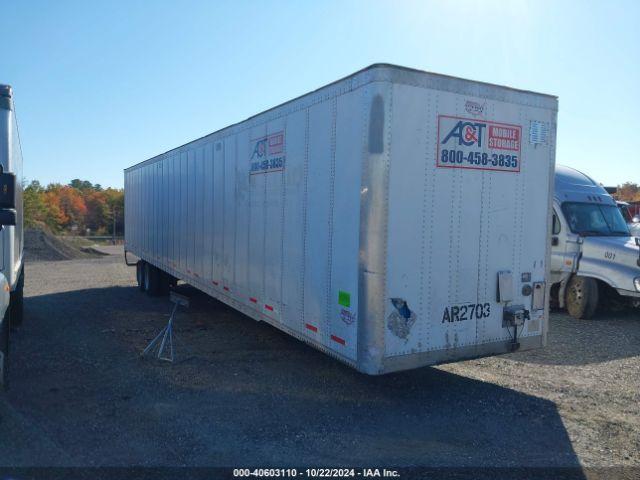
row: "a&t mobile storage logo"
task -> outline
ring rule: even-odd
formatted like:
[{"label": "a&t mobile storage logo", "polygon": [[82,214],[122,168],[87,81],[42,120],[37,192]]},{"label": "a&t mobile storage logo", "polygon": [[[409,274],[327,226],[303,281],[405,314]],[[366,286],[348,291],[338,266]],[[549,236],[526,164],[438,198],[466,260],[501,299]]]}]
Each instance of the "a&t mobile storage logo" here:
[{"label": "a&t mobile storage logo", "polygon": [[488,126],[484,123],[459,120],[445,138],[442,143],[447,144],[451,138],[456,138],[458,141],[458,145],[470,146],[475,145],[482,148],[482,140],[483,130]]},{"label": "a&t mobile storage logo", "polygon": [[521,159],[521,126],[490,121],[473,119],[444,115],[438,115],[438,124],[437,168],[455,168],[519,172]]},{"label": "a&t mobile storage logo", "polygon": [[283,170],[285,162],[285,133],[281,131],[251,141],[251,155],[250,159],[251,165],[250,174],[266,173]]}]

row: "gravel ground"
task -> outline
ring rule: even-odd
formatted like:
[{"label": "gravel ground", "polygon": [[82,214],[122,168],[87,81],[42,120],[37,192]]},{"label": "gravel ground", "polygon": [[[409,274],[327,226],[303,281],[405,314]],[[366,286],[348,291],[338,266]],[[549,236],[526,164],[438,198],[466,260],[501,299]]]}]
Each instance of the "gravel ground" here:
[{"label": "gravel ground", "polygon": [[179,287],[193,299],[190,310],[177,318],[177,362],[173,364],[140,359],[139,353],[166,322],[171,307],[167,299],[146,297],[134,285],[135,270],[124,266],[121,257],[110,257],[27,264],[26,275],[25,325],[13,337],[11,390],[0,398],[0,465],[11,466],[206,466],[369,465],[420,466],[640,466],[640,320],[635,312],[581,323],[561,314],[552,315],[548,348],[530,351],[377,377],[364,376],[267,325],[253,321],[187,286]]}]

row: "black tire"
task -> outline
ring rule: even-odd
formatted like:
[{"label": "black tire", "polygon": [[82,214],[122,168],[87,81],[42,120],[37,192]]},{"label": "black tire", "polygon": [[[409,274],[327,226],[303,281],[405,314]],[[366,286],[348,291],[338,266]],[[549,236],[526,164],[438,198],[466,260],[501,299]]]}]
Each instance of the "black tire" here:
[{"label": "black tire", "polygon": [[149,295],[154,296],[158,296],[162,294],[162,284],[163,272],[154,266],[148,263],[145,263],[145,273],[144,278],[145,286],[145,290]]},{"label": "black tire", "polygon": [[23,268],[18,279],[14,292],[11,292],[10,298],[11,310],[11,317],[10,326],[15,327],[22,326],[24,314],[24,268]]},{"label": "black tire", "polygon": [[153,280],[155,268],[150,264],[145,262],[143,270],[144,272],[143,285],[144,283],[144,290],[147,294],[152,295],[154,294],[155,285]]},{"label": "black tire", "polygon": [[158,289],[158,295],[165,296],[169,294],[171,281],[171,276],[167,273],[161,270],[158,270],[159,274],[158,275],[158,280],[159,284]]},{"label": "black tire", "polygon": [[10,326],[11,315],[10,311],[11,307],[9,306],[6,311],[0,326],[0,391],[5,391],[8,389],[9,371],[9,356],[10,334],[11,329]]},{"label": "black tire", "polygon": [[139,290],[141,291],[145,291],[146,290],[145,285],[144,278],[145,280],[145,266],[146,262],[139,260],[136,264],[136,278]]},{"label": "black tire", "polygon": [[574,275],[568,282],[565,295],[567,312],[573,317],[577,319],[591,319],[595,314],[598,307],[599,299],[599,290],[597,281],[593,278]]}]

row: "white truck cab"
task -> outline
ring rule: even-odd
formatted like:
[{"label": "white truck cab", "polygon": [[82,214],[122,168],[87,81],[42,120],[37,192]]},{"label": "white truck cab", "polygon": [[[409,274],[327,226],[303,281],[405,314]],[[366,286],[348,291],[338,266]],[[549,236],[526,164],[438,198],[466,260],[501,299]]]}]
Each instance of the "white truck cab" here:
[{"label": "white truck cab", "polygon": [[21,323],[23,314],[23,294],[24,280],[23,257],[23,217],[22,172],[22,157],[11,87],[0,84],[0,390],[6,388],[8,376],[9,342],[11,327],[16,327]]},{"label": "white truck cab", "polygon": [[632,236],[628,226],[616,202],[602,186],[586,175],[569,167],[557,166],[555,176],[555,189],[553,218],[551,267],[552,299],[559,307],[566,308],[571,316],[582,319],[592,318],[599,306],[605,303],[624,304],[640,308],[640,240]]}]

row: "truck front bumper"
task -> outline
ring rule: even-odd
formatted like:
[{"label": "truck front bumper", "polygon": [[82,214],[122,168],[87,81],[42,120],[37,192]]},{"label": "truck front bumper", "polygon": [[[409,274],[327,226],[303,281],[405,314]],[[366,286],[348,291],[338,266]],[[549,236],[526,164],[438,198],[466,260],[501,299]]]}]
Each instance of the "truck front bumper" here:
[{"label": "truck front bumper", "polygon": [[616,289],[619,294],[626,297],[640,298],[640,292],[636,292],[622,289]]}]

